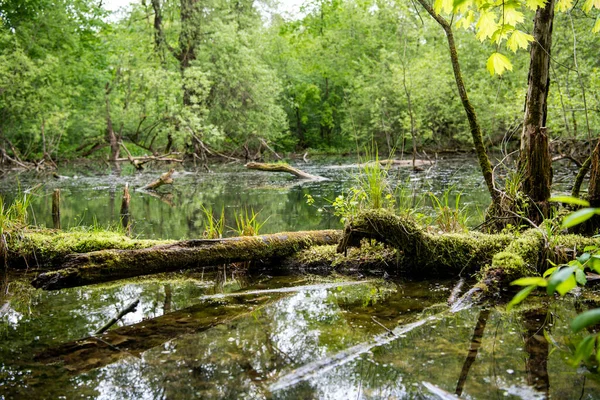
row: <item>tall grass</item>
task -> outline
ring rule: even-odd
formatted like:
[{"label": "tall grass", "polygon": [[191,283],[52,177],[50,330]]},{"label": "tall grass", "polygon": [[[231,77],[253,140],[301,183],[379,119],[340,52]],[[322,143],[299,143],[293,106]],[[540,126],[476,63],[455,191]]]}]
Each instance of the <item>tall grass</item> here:
[{"label": "tall grass", "polygon": [[2,198],[0,198],[0,257],[3,258],[6,265],[6,260],[8,248],[8,242],[7,238],[12,234],[27,227],[28,223],[29,211],[31,204],[31,195],[27,193],[20,193],[13,201],[10,205],[7,206]]},{"label": "tall grass", "polygon": [[465,207],[460,206],[461,193],[457,193],[453,202],[451,200],[451,196],[454,188],[453,186],[446,189],[439,197],[430,192],[429,197],[431,200],[434,211],[434,223],[442,232],[463,232],[467,231],[467,224],[468,218]]},{"label": "tall grass", "polygon": [[205,217],[205,223],[204,228],[203,237],[207,239],[219,239],[223,237],[223,235],[225,224],[225,220],[224,207],[222,207],[220,215],[217,219],[215,217],[211,206],[205,207],[203,204],[201,207],[203,213]]},{"label": "tall grass", "polygon": [[252,208],[249,213],[247,207],[243,210],[238,213],[235,213],[235,218],[236,226],[234,230],[239,236],[258,236],[262,226],[267,222],[268,218],[261,222],[257,219],[259,212],[255,212]]}]

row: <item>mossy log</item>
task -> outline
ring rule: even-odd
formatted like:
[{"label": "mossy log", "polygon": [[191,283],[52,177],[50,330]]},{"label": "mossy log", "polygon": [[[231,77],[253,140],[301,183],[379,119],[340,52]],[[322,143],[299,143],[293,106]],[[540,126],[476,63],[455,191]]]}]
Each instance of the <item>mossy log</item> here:
[{"label": "mossy log", "polygon": [[92,336],[59,345],[46,350],[36,355],[34,359],[38,363],[59,365],[74,375],[108,365],[128,356],[140,356],[141,353],[182,335],[202,332],[220,324],[226,323],[247,315],[287,295],[283,293],[273,293],[268,296],[262,295],[253,295],[230,297],[215,300],[211,299],[190,307],[131,325],[110,330],[99,336]]},{"label": "mossy log", "polygon": [[216,266],[225,263],[258,260],[281,259],[303,249],[316,245],[337,244],[342,232],[333,230],[324,231],[294,232],[258,236],[203,240],[204,239],[183,241],[136,250],[118,250],[112,249],[72,255],[67,257],[62,269],[40,274],[32,283],[34,287],[50,290],[87,285],[144,275],[202,267]]},{"label": "mossy log", "polygon": [[317,180],[325,180],[325,178],[307,173],[301,170],[284,163],[266,163],[250,162],[245,165],[246,169],[251,169],[264,171],[275,172],[285,172],[293,175],[297,177],[302,179]]},{"label": "mossy log", "polygon": [[138,239],[133,239],[117,232],[111,231],[95,231],[77,230],[65,231],[42,229],[27,229],[16,232],[11,232],[7,237],[7,248],[6,261],[9,268],[14,269],[28,268],[55,269],[63,263],[66,257],[76,253],[83,253],[108,249],[138,249],[171,243],[175,241],[166,241]]},{"label": "mossy log", "polygon": [[[410,218],[398,216],[382,211],[369,211],[358,215],[346,227],[337,249],[338,253],[346,252],[349,247],[360,246],[363,239],[375,239],[398,250],[398,266],[405,275],[416,277],[429,276],[455,276],[480,272],[480,281],[478,285],[484,292],[497,293],[497,289],[520,277],[538,275],[550,266],[548,261],[558,264],[567,262],[578,254],[582,253],[587,246],[600,246],[600,239],[569,234],[557,235],[549,238],[539,229],[531,229],[517,236],[502,234],[485,234],[474,232],[459,234],[448,233],[440,234],[433,234],[420,227]],[[337,263],[344,264],[339,259]]]},{"label": "mossy log", "polygon": [[405,274],[415,277],[432,276],[455,276],[463,274],[472,274],[491,261],[493,256],[510,244],[513,239],[511,235],[499,234],[485,234],[477,232],[433,234],[428,232],[417,224],[414,220],[408,217],[399,216],[383,211],[369,211],[356,216],[345,228],[344,235],[338,246],[338,253],[346,252],[348,248],[360,246],[362,239],[375,239],[398,250],[398,264]]}]

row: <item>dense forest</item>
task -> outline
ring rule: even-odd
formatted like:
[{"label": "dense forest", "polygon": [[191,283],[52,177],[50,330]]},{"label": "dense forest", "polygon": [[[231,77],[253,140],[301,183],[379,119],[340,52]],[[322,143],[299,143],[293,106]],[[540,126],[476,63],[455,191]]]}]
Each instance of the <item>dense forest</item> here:
[{"label": "dense forest", "polygon": [[[0,146],[5,164],[45,161],[46,166],[60,160],[91,156],[116,159],[127,152],[133,155],[162,155],[177,152],[200,157],[217,152],[249,158],[268,145],[278,151],[316,150],[343,154],[375,141],[381,152],[395,151],[468,149],[472,146],[469,124],[462,107],[443,29],[418,2],[367,0],[316,0],[306,2],[295,19],[280,15],[272,3],[246,0],[143,0],[130,4],[124,12],[113,16],[96,0],[0,0]],[[436,12],[447,12],[454,35],[465,86],[481,125],[485,146],[498,149],[518,149],[530,63],[528,45],[532,40],[534,11],[542,3],[435,1]],[[592,0],[579,5],[565,0],[557,2],[553,24],[547,123],[554,151],[563,152],[598,135],[600,116],[599,36],[592,32],[600,28]]]}]

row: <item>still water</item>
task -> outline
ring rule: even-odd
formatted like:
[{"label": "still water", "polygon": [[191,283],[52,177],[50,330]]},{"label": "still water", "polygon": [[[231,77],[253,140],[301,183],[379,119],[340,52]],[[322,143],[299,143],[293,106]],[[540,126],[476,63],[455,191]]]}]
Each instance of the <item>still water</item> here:
[{"label": "still water", "polygon": [[[305,399],[445,399],[457,394],[466,399],[515,398],[595,399],[600,397],[600,377],[590,368],[568,365],[574,344],[582,337],[569,333],[568,322],[579,312],[598,305],[584,296],[548,302],[545,298],[530,300],[518,312],[506,313],[503,306],[449,308],[447,301],[455,281],[391,281],[368,277],[327,276],[277,276],[274,272],[245,276],[226,266],[214,272],[195,271],[50,292],[34,291],[28,284],[28,275],[1,275],[0,319],[0,398],[188,399],[192,398]],[[202,205],[225,209],[227,225],[234,225],[233,212],[241,207],[253,208],[267,218],[263,232],[341,227],[327,202],[351,187],[353,166],[330,165],[302,165],[307,171],[330,179],[322,182],[299,182],[286,175],[246,171],[236,166],[222,167],[212,173],[178,171],[174,185],[163,190],[160,198],[133,191],[131,205],[136,235],[153,238],[200,237],[203,227]],[[155,179],[160,172],[100,171],[96,168],[60,169],[61,179],[24,174],[17,176],[22,190],[44,183],[34,191],[33,214],[38,224],[51,226],[50,195],[55,188],[62,189],[62,226],[118,223],[121,191],[126,182],[135,188]],[[454,184],[477,222],[477,210],[486,206],[487,196],[473,160],[462,159],[441,163],[419,174],[400,169],[390,172],[418,192],[440,193]],[[139,306],[103,335],[92,334],[136,298]],[[14,175],[0,182],[0,190],[6,198],[18,195]],[[315,197],[315,206],[306,205],[305,193]]]}]

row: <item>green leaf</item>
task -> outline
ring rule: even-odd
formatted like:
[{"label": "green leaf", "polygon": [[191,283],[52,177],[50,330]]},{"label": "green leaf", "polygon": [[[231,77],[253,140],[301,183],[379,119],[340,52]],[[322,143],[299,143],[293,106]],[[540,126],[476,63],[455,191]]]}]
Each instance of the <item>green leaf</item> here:
[{"label": "green leaf", "polygon": [[573,0],[558,0],[554,9],[560,12],[565,12],[572,8],[573,4]]},{"label": "green leaf", "polygon": [[547,1],[548,0],[526,0],[526,6],[532,10],[537,10],[537,8],[542,7],[544,7]]},{"label": "green leaf", "polygon": [[577,287],[577,281],[575,275],[570,275],[567,279],[560,283],[556,286],[556,291],[562,296],[563,296],[570,291],[576,287]]},{"label": "green leaf", "polygon": [[576,367],[583,359],[587,359],[592,353],[594,349],[595,340],[597,335],[590,335],[586,337],[578,343],[572,362]]},{"label": "green leaf", "polygon": [[508,33],[515,31],[515,27],[511,25],[503,24],[504,25],[499,25],[499,27],[494,33],[491,38],[492,41],[496,43],[501,43],[501,41],[505,39],[508,35]]},{"label": "green leaf", "polygon": [[543,275],[543,278],[545,278],[552,274],[553,273],[558,269],[558,267],[554,267],[546,270]]},{"label": "green leaf", "polygon": [[540,287],[546,287],[548,283],[547,280],[541,277],[525,277],[516,280],[510,283],[512,285],[523,286],[527,286],[534,285]]},{"label": "green leaf", "polygon": [[449,14],[452,13],[453,7],[453,0],[435,0],[434,5],[434,10],[439,14],[442,12]]},{"label": "green leaf", "polygon": [[547,291],[548,294],[551,295],[556,291],[558,286],[565,282],[569,280],[569,278],[573,278],[573,273],[575,269],[574,267],[563,267],[563,268],[554,272],[550,277],[548,282]]},{"label": "green leaf", "polygon": [[509,311],[516,305],[522,302],[532,291],[536,289],[537,286],[533,285],[532,285],[525,288],[518,292],[508,304],[507,307],[507,311]]},{"label": "green leaf", "polygon": [[591,258],[591,254],[587,252],[586,252],[577,257],[577,261],[581,264],[585,264],[585,262],[586,262]]},{"label": "green leaf", "polygon": [[459,14],[465,13],[469,8],[472,4],[473,0],[454,0],[453,5],[453,12]]},{"label": "green leaf", "polygon": [[600,14],[599,14],[596,20],[594,27],[592,28],[592,32],[595,33],[596,33],[600,32]]},{"label": "green leaf", "polygon": [[599,8],[600,10],[600,0],[586,0],[582,8],[584,12],[588,13],[590,12],[592,8]]},{"label": "green leaf", "polygon": [[506,69],[507,70],[512,71],[513,68],[511,63],[507,57],[495,51],[489,58],[486,64],[487,69],[493,77],[494,74],[502,75]]},{"label": "green leaf", "polygon": [[474,22],[475,16],[474,12],[471,10],[469,10],[466,15],[465,15],[456,22],[457,27],[461,28],[466,29],[470,28],[473,22]]},{"label": "green leaf", "polygon": [[568,204],[573,205],[577,205],[585,207],[589,207],[590,206],[589,202],[583,199],[578,198],[570,196],[553,196],[547,201],[552,202],[556,202]]},{"label": "green leaf", "polygon": [[498,24],[496,22],[497,17],[495,13],[490,11],[482,11],[479,19],[476,25],[477,31],[476,36],[480,41],[484,41],[485,39],[490,37],[496,32],[498,28]]},{"label": "green leaf", "polygon": [[524,21],[524,14],[516,9],[520,5],[517,3],[505,3],[505,5],[502,16],[501,15],[500,21],[501,23],[515,26],[515,25]]},{"label": "green leaf", "polygon": [[519,48],[527,49],[529,43],[535,40],[533,36],[518,30],[514,30],[507,42],[507,47],[515,53]]},{"label": "green leaf", "polygon": [[585,285],[587,282],[586,276],[583,270],[581,269],[576,269],[575,272],[575,276],[576,282],[580,285]]},{"label": "green leaf", "polygon": [[565,228],[569,228],[579,224],[589,219],[597,213],[597,208],[583,208],[585,209],[578,210],[574,212],[569,215],[563,220],[562,227]]},{"label": "green leaf", "polygon": [[578,315],[571,323],[571,328],[574,332],[578,332],[587,327],[600,323],[600,308],[590,310],[586,311]]},{"label": "green leaf", "polygon": [[600,258],[596,257],[598,256],[593,256],[591,259],[591,260],[587,265],[595,272],[600,274]]}]

